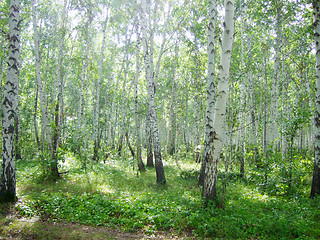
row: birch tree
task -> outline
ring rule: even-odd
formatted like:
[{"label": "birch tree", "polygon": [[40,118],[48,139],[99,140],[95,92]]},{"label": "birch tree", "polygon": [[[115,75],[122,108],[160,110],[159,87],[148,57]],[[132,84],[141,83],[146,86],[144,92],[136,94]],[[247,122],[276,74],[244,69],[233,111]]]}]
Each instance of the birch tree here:
[{"label": "birch tree", "polygon": [[214,200],[216,196],[217,167],[220,160],[220,155],[222,151],[224,143],[226,139],[226,105],[228,97],[229,91],[229,76],[232,47],[234,36],[234,0],[225,0],[225,14],[223,36],[222,41],[221,60],[219,68],[219,75],[218,82],[217,95],[215,105],[213,128],[209,135],[209,140],[210,148],[212,156],[213,157],[207,158],[205,165],[205,172],[203,190],[202,195],[208,200]]},{"label": "birch tree", "polygon": [[53,178],[59,178],[58,161],[57,150],[58,152],[58,143],[60,136],[61,132],[61,128],[64,120],[64,81],[62,72],[63,70],[63,48],[65,41],[65,37],[66,29],[65,29],[67,17],[67,0],[64,0],[63,9],[61,20],[61,24],[60,28],[61,34],[58,44],[58,56],[56,68],[56,82],[58,85],[58,89],[56,89],[57,94],[56,95],[54,115],[54,123],[55,125],[53,129],[52,146],[51,158],[50,165],[50,172]]},{"label": "birch tree", "polygon": [[9,36],[8,67],[6,81],[4,88],[3,117],[2,136],[3,134],[3,159],[1,172],[0,191],[0,202],[12,202],[16,200],[16,184],[15,161],[15,126],[14,121],[18,105],[19,71],[20,45],[20,6],[21,4],[20,0],[10,0],[9,19]]},{"label": "birch tree", "polygon": [[207,47],[208,59],[208,66],[207,89],[207,103],[205,121],[205,135],[203,155],[200,175],[199,180],[199,185],[203,185],[204,180],[204,176],[205,164],[208,162],[212,162],[212,147],[210,141],[210,134],[213,130],[214,104],[215,106],[215,93],[216,89],[215,82],[215,36],[216,14],[216,0],[209,0],[209,13],[208,36],[208,43]]},{"label": "birch tree", "polygon": [[177,44],[176,42],[175,50],[174,65],[172,70],[172,74],[171,93],[170,112],[169,120],[170,122],[170,128],[168,142],[169,140],[169,154],[172,155],[176,152],[175,139],[176,141],[176,114],[177,116],[176,109],[176,89],[175,85],[176,71],[177,65],[178,53],[179,49]]},{"label": "birch tree", "polygon": [[140,172],[145,171],[145,167],[142,159],[141,140],[140,129],[141,127],[139,110],[138,89],[138,81],[140,70],[141,65],[140,62],[140,37],[138,31],[138,24],[136,24],[137,32],[137,38],[138,36],[136,47],[135,58],[136,56],[136,66],[133,85],[134,83],[134,104],[135,118],[134,116],[135,124],[135,129],[136,143],[135,141],[136,149],[136,156],[138,167],[138,168]]},{"label": "birch tree", "polygon": [[35,54],[36,76],[37,89],[39,96],[40,107],[41,113],[41,126],[42,130],[41,132],[44,136],[45,140],[45,144],[43,144],[49,148],[49,152],[52,152],[52,143],[48,118],[48,115],[46,105],[46,100],[45,96],[43,92],[43,86],[41,76],[40,64],[41,62],[40,58],[39,43],[39,36],[37,24],[36,13],[35,4],[36,6],[36,0],[33,0],[32,5],[32,14],[33,22],[34,36]]},{"label": "birch tree", "polygon": [[96,90],[94,113],[94,153],[93,158],[94,160],[98,160],[98,153],[100,146],[99,131],[100,101],[100,87],[103,75],[103,67],[104,51],[106,43],[106,31],[109,15],[108,11],[107,10],[106,17],[106,18],[103,24],[103,38],[100,52],[99,67],[99,71],[97,79]]},{"label": "birch tree", "polygon": [[315,135],[315,149],[314,166],[312,184],[310,197],[313,198],[320,194],[320,0],[313,0],[314,28],[314,38],[316,54],[316,95],[315,114],[314,112],[315,118],[314,125]]},{"label": "birch tree", "polygon": [[146,0],[142,0],[142,11],[141,22],[142,36],[143,52],[145,67],[147,85],[148,95],[148,113],[150,118],[150,122],[153,140],[154,148],[155,167],[156,171],[157,181],[158,184],[165,184],[166,180],[162,161],[161,150],[161,145],[159,137],[158,123],[155,106],[155,99],[154,101],[155,93],[155,85],[154,80],[152,76],[152,71],[151,66],[150,55],[147,38],[147,23],[146,19],[147,15],[146,6]]}]

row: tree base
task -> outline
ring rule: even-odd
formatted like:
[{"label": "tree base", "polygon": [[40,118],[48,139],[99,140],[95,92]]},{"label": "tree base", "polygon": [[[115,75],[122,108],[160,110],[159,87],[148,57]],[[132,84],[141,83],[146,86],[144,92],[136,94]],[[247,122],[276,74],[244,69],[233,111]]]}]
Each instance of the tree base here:
[{"label": "tree base", "polygon": [[14,195],[16,194],[8,191],[1,191],[0,194],[0,203],[12,203],[17,202],[18,199],[16,195]]}]

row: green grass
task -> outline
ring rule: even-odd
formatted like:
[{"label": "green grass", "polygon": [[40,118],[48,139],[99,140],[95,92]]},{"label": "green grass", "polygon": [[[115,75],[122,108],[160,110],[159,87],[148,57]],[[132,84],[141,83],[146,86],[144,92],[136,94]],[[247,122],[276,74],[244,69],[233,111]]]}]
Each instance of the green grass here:
[{"label": "green grass", "polygon": [[[130,232],[143,232],[150,234],[160,231],[172,231],[176,234],[186,234],[197,238],[230,239],[320,239],[320,228],[318,223],[320,219],[320,199],[310,200],[302,189],[299,194],[287,196],[261,190],[257,181],[249,173],[247,179],[241,180],[236,173],[230,173],[226,193],[222,195],[222,188],[218,187],[219,194],[224,196],[224,201],[219,207],[211,206],[204,208],[201,198],[201,190],[197,185],[197,174],[193,170],[198,170],[199,166],[190,160],[179,160],[181,170],[175,165],[175,161],[171,159],[165,159],[164,163],[167,182],[167,186],[158,186],[155,182],[156,178],[154,169],[148,168],[146,172],[138,176],[136,171],[132,171],[132,163],[126,159],[114,159],[106,164],[98,163],[90,163],[85,170],[78,167],[82,164],[72,156],[67,156],[61,168],[67,172],[60,181],[52,182],[43,182],[40,165],[36,160],[18,161],[18,192],[19,202],[15,204],[15,210],[22,216],[29,218],[36,217],[51,222],[60,222],[84,224],[89,226],[115,228]],[[2,216],[3,225],[7,226],[6,230],[0,228],[0,232],[10,231],[8,219]],[[32,230],[25,225],[24,234]],[[219,178],[220,186],[223,179]]]}]

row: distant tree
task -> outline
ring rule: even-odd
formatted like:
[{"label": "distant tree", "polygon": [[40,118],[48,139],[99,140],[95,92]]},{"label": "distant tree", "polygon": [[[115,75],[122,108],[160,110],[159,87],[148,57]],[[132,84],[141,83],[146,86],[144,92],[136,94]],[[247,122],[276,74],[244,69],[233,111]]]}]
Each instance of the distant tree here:
[{"label": "distant tree", "polygon": [[320,194],[320,0],[313,0],[314,26],[314,38],[316,53],[316,97],[315,120],[315,150],[314,167],[310,198],[313,198]]},{"label": "distant tree", "polygon": [[146,1],[142,0],[142,20],[141,24],[142,34],[143,54],[144,58],[146,75],[148,95],[148,111],[153,139],[154,149],[155,165],[157,180],[157,184],[166,184],[166,180],[162,161],[161,150],[161,145],[159,137],[158,121],[156,113],[155,100],[155,84],[154,79],[152,76],[152,65],[150,60],[153,53],[150,51],[150,47],[148,46],[147,29],[147,20],[146,22],[147,14],[147,10]]},{"label": "distant tree", "polygon": [[103,77],[103,67],[104,53],[106,42],[106,36],[107,24],[109,19],[109,15],[108,10],[106,16],[104,23],[103,24],[103,38],[100,52],[99,67],[99,71],[97,79],[96,87],[94,113],[94,148],[93,159],[98,161],[99,157],[98,153],[100,146],[100,142],[101,140],[99,134],[99,123],[100,103],[100,92],[101,84]]},{"label": "distant tree", "polygon": [[35,56],[36,73],[37,93],[39,94],[39,98],[41,114],[41,121],[42,127],[41,125],[42,130],[41,133],[44,134],[45,142],[46,142],[45,146],[47,146],[50,150],[51,153],[52,151],[52,140],[50,132],[50,127],[48,119],[48,115],[46,105],[46,99],[45,95],[43,91],[43,86],[41,76],[40,62],[41,62],[40,56],[39,37],[37,22],[36,15],[36,0],[33,0],[32,5],[32,15],[34,32]]},{"label": "distant tree", "polygon": [[15,126],[14,122],[18,106],[19,65],[20,49],[20,7],[21,3],[20,0],[11,0],[9,7],[9,36],[8,67],[7,76],[4,91],[3,114],[3,159],[1,175],[0,190],[0,202],[12,202],[16,200],[16,184],[15,161]]}]

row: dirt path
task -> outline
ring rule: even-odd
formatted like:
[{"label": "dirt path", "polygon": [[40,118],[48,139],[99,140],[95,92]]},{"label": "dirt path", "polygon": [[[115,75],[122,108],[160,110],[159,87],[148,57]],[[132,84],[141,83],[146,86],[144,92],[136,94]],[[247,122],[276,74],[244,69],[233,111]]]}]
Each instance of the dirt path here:
[{"label": "dirt path", "polygon": [[32,239],[41,240],[39,239],[54,240],[60,239],[63,240],[91,240],[126,239],[193,239],[186,236],[177,236],[177,234],[172,232],[159,232],[149,235],[142,232],[129,233],[120,231],[120,230],[103,227],[94,227],[76,223],[56,222],[50,222],[36,218],[21,218],[16,211],[11,207],[0,205],[1,210],[0,215],[0,240],[5,239],[16,239],[27,240]]}]

